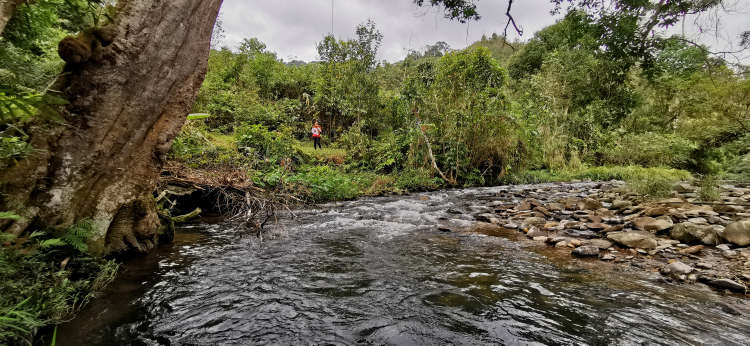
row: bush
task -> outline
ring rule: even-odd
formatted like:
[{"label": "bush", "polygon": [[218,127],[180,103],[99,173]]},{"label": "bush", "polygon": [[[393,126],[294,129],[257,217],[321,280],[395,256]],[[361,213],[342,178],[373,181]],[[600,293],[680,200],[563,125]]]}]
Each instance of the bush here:
[{"label": "bush", "polygon": [[699,147],[687,139],[674,136],[663,135],[654,133],[647,133],[645,134],[632,134],[623,136],[614,148],[605,151],[602,159],[603,163],[619,165],[640,165],[646,167],[668,166],[675,167],[686,168],[692,164],[691,153]]},{"label": "bush", "polygon": [[269,131],[264,125],[242,125],[237,130],[236,135],[238,148],[242,154],[250,158],[257,167],[264,169],[271,167],[276,167],[282,159],[291,159],[297,162],[302,162],[302,158],[292,144],[296,143],[292,137],[290,128],[284,127],[276,131]]},{"label": "bush", "polygon": [[[113,280],[119,265],[113,261],[108,261],[89,255],[86,241],[91,235],[92,223],[84,221],[67,228],[33,233],[29,239],[13,239],[3,234],[0,240],[6,246],[0,246],[0,322],[0,344],[30,344],[39,328],[46,325],[57,324],[68,320],[93,297],[96,293]],[[0,215],[4,218],[9,215]]]},{"label": "bush", "polygon": [[403,190],[415,191],[432,190],[444,186],[444,182],[441,178],[432,176],[427,169],[419,168],[417,169],[406,169],[398,175],[395,184],[396,188]]},{"label": "bush", "polygon": [[720,200],[721,196],[717,187],[718,185],[717,179],[715,175],[704,175],[700,181],[698,192],[698,196],[699,200],[704,201],[715,201]]},{"label": "bush", "polygon": [[328,166],[320,166],[314,167],[310,166],[306,166],[304,172],[301,172],[288,179],[289,182],[303,185],[307,190],[307,194],[310,200],[316,203],[345,200],[356,198],[360,195],[360,190],[358,185],[347,175],[335,169]]}]

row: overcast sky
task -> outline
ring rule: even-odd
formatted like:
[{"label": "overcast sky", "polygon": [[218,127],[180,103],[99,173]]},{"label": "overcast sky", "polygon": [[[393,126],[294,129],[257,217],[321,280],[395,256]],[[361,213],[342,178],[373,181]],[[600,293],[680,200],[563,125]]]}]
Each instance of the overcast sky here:
[{"label": "overcast sky", "polygon": [[[418,49],[442,40],[455,49],[460,49],[480,39],[483,34],[502,33],[506,20],[504,14],[507,4],[507,0],[488,0],[476,1],[482,20],[465,24],[443,18],[443,13],[433,9],[417,7],[409,0],[225,0],[220,13],[226,36],[221,46],[235,47],[243,38],[256,38],[268,45],[268,50],[276,52],[278,56],[286,61],[293,59],[308,61],[316,60],[315,42],[320,42],[331,30],[338,38],[352,38],[357,25],[371,19],[376,23],[376,27],[384,36],[378,59],[392,62],[404,59],[407,48]],[[529,40],[536,31],[555,22],[560,16],[551,16],[549,12],[553,7],[549,0],[524,0],[514,3],[512,13],[517,22],[522,26],[524,32],[521,38],[510,28],[509,39]],[[721,16],[724,26],[721,30],[723,36],[730,36],[737,43],[736,36],[742,30],[750,30],[748,0],[738,0],[738,14]],[[713,36],[705,35],[700,40],[721,50],[728,48],[726,40],[716,40]],[[686,27],[687,35],[694,31],[692,22],[689,18]],[[671,30],[678,34],[683,28],[679,25]]]}]

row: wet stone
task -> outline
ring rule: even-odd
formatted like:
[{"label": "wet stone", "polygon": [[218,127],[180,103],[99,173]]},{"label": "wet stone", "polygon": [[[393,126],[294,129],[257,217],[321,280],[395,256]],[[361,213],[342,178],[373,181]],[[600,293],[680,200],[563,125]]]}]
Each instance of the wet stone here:
[{"label": "wet stone", "polygon": [[579,256],[585,256],[583,257],[594,256],[598,256],[599,252],[599,248],[592,246],[580,246],[572,251],[572,254]]}]

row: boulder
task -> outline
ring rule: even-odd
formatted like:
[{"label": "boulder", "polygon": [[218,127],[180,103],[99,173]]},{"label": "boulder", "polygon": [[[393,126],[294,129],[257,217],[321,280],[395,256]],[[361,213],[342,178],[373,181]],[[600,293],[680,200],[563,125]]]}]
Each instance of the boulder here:
[{"label": "boulder", "polygon": [[621,200],[616,200],[612,202],[612,204],[611,208],[617,210],[630,208],[633,204],[631,201]]},{"label": "boulder", "polygon": [[561,211],[565,209],[565,207],[563,204],[559,203],[551,203],[547,205],[547,209],[550,211],[555,212]]},{"label": "boulder", "polygon": [[624,246],[634,248],[652,249],[657,247],[657,240],[655,235],[647,231],[631,231],[629,232],[611,232],[607,234],[607,239]]},{"label": "boulder", "polygon": [[718,238],[713,228],[707,225],[700,225],[689,223],[681,223],[674,226],[669,235],[674,239],[678,240],[683,243],[689,244],[690,243],[698,243],[710,245],[714,245],[718,243]]},{"label": "boulder", "polygon": [[726,213],[724,214],[733,213],[740,213],[744,212],[744,207],[735,205],[725,205],[719,204],[713,206],[713,211],[719,213]]},{"label": "boulder", "polygon": [[544,236],[545,238],[547,235],[547,233],[540,231],[536,229],[531,229],[527,234],[528,237],[533,238]]},{"label": "boulder", "polygon": [[624,225],[617,225],[610,227],[602,231],[603,233],[616,232],[622,231],[624,229]]},{"label": "boulder", "polygon": [[718,279],[709,282],[710,285],[728,288],[738,290],[745,290],[746,288],[745,286],[735,281],[728,279]]},{"label": "boulder", "polygon": [[589,240],[588,245],[597,247],[599,249],[604,250],[610,248],[613,244],[609,241],[602,239],[591,239],[593,240]]},{"label": "boulder", "polygon": [[577,202],[577,206],[579,210],[595,210],[599,209],[603,207],[602,203],[596,200],[589,198],[585,198],[587,199],[580,200]]},{"label": "boulder", "polygon": [[656,219],[649,217],[643,217],[633,220],[632,222],[637,228],[655,233],[673,227],[673,223],[665,218],[660,219]]},{"label": "boulder", "polygon": [[609,228],[609,226],[600,222],[595,222],[587,224],[587,227],[590,229],[597,230],[601,230]]},{"label": "boulder", "polygon": [[594,246],[580,246],[573,250],[572,254],[585,257],[592,256],[598,256],[599,254],[599,248]]},{"label": "boulder", "polygon": [[730,224],[724,229],[723,235],[724,239],[730,242],[740,246],[745,246],[750,244],[750,219],[744,219],[746,220],[737,221]]}]

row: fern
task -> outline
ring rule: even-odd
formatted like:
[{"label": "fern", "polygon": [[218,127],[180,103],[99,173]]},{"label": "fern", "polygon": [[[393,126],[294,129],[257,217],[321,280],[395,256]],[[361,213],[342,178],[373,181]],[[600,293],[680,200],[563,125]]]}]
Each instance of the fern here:
[{"label": "fern", "polygon": [[22,220],[23,220],[23,217],[12,212],[0,212],[0,219]]},{"label": "fern", "polygon": [[61,239],[57,238],[53,238],[51,239],[44,240],[39,243],[40,248],[45,249],[51,248],[52,247],[63,246],[68,244]]}]

